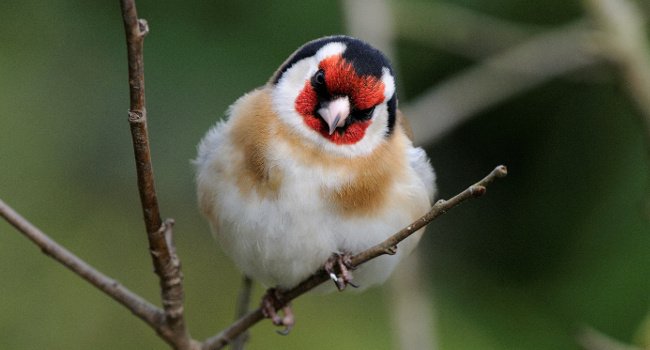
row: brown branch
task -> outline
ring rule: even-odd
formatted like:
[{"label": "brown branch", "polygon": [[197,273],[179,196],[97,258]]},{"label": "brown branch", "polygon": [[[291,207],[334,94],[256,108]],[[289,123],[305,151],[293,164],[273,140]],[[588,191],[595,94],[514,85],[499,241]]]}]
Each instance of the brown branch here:
[{"label": "brown branch", "polygon": [[486,186],[497,178],[505,177],[507,174],[507,170],[505,166],[498,166],[488,175],[480,181],[469,187],[464,191],[460,193],[448,200],[441,200],[437,201],[429,212],[411,224],[379,244],[371,248],[352,257],[351,262],[355,267],[371,259],[386,254],[394,254],[397,244],[435,219],[461,203],[467,199],[481,197],[486,191]]},{"label": "brown branch", "polygon": [[[385,254],[394,254],[399,243],[435,219],[468,199],[481,197],[486,191],[486,186],[496,179],[507,176],[507,168],[502,165],[497,167],[484,178],[448,200],[440,200],[434,204],[431,210],[426,214],[384,241],[370,248],[351,257],[352,266],[358,266],[372,259]],[[222,348],[246,330],[264,318],[262,312],[259,308],[245,315],[219,334],[205,340],[202,346],[202,350],[213,350]],[[279,293],[279,305],[285,305],[292,300],[314,288],[330,278],[324,270],[320,270],[292,289]]]},{"label": "brown branch", "polygon": [[[173,219],[162,221],[156,196],[147,127],[144,89],[143,50],[143,40],[148,31],[146,20],[138,19],[134,0],[120,0],[126,34],[129,72],[130,99],[129,120],[137,169],[138,186],[154,269],[160,280],[163,309],[158,308],[91,266],[57,243],[0,200],[0,215],[36,244],[45,253],[123,305],[153,328],[171,346],[179,350],[219,349],[231,342],[264,317],[259,308],[244,315],[225,330],[201,343],[191,338],[187,329],[184,318],[182,276],[179,259],[176,253],[172,238]],[[448,201],[438,201],[429,213],[381,243],[352,257],[351,262],[354,267],[383,254],[394,254],[398,243],[436,218],[469,198],[481,196],[485,191],[485,186],[496,178],[506,176],[506,167],[500,166],[485,178]],[[291,290],[281,293],[279,303],[284,305],[327,280],[329,276],[322,269]]]},{"label": "brown branch", "polygon": [[[120,0],[127,42],[130,96],[129,120],[136,163],[138,186],[150,250],[155,271],[160,280],[163,310],[159,309],[94,268],[52,240],[0,200],[0,214],[8,221],[40,247],[43,251],[126,307],[152,327],[168,343],[176,349],[188,350],[207,349],[219,349],[231,342],[265,317],[259,308],[243,316],[222,332],[200,343],[190,337],[184,318],[182,276],[179,259],[176,254],[172,238],[173,219],[162,221],[156,196],[148,135],[144,88],[143,52],[143,40],[148,31],[147,21],[138,19],[134,0]],[[398,243],[453,207],[470,198],[482,195],[485,191],[485,186],[496,178],[507,175],[505,167],[500,166],[485,178],[448,201],[438,201],[429,213],[381,243],[352,257],[351,262],[355,267],[383,254],[394,254]],[[284,305],[327,280],[329,276],[321,269],[296,287],[280,294],[280,304]]]},{"label": "brown branch", "polygon": [[[178,288],[163,288],[163,301],[168,301],[164,310],[153,305],[111,278],[105,275],[59,244],[19,214],[0,199],[0,216],[22,233],[41,249],[43,253],[51,257],[82,278],[124,306],[150,326],[168,343],[178,349],[199,349],[199,342],[188,339],[184,340],[179,337],[177,318],[172,317],[178,314],[179,307],[182,315],[182,304],[174,303],[183,299],[173,295],[165,295],[165,293],[174,293]],[[179,267],[176,259],[165,271],[170,275],[164,280],[169,284],[180,283],[179,279],[173,277]],[[167,220],[157,234],[165,236],[170,234],[173,221]]]},{"label": "brown branch", "polygon": [[28,221],[0,199],[0,215],[20,232],[22,233],[40,248],[43,253],[54,259],[127,308],[135,315],[154,328],[160,328],[164,323],[164,315],[162,310],[151,304],[116,281],[105,275],[53,240],[47,235]]},{"label": "brown branch", "polygon": [[127,45],[130,98],[129,120],[135,157],[139,192],[149,244],[155,272],[159,276],[162,295],[162,301],[165,317],[165,327],[157,328],[157,332],[171,345],[178,349],[188,349],[195,348],[199,345],[190,338],[183,315],[183,303],[184,295],[180,262],[175,252],[172,240],[172,232],[173,220],[162,222],[156,195],[148,134],[145,98],[143,57],[143,41],[149,30],[146,21],[138,18],[134,0],[121,0],[121,7],[125,30]]},{"label": "brown branch", "polygon": [[[178,259],[172,247],[170,251],[170,266],[165,270],[168,274],[161,279],[169,285],[163,286],[163,301],[175,300],[181,303],[164,303],[165,311],[159,309],[110,278],[95,269],[58,244],[0,200],[0,215],[41,248],[44,253],[50,256],[126,307],[148,324],[166,341],[175,348],[197,350],[221,349],[264,318],[260,308],[246,314],[226,329],[201,343],[191,338],[185,329],[184,323],[178,323],[179,317],[182,322],[182,297],[172,296],[164,293],[178,292],[181,283]],[[503,166],[499,166],[483,179],[450,199],[438,201],[428,213],[381,243],[352,257],[352,265],[357,266],[383,254],[394,254],[397,244],[441,215],[468,199],[482,196],[486,190],[486,186],[497,178],[506,176],[508,170]],[[280,294],[279,303],[284,305],[329,279],[329,275],[322,269],[292,289]],[[170,240],[173,221],[167,220],[155,234],[156,238],[167,241],[168,246],[174,247]],[[186,331],[181,333],[178,329]]]},{"label": "brown branch", "polygon": [[144,72],[143,61],[143,40],[149,30],[146,20],[138,19],[134,0],[121,0],[122,10],[127,42],[128,67],[130,99],[129,120],[131,131],[137,171],[138,185],[147,233],[157,232],[162,225],[155,189],[148,134],[145,101]]}]

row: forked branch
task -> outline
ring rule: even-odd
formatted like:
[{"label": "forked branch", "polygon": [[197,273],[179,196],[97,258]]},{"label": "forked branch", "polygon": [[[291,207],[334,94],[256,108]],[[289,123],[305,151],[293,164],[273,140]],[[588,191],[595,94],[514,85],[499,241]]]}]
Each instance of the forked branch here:
[{"label": "forked branch", "polygon": [[[36,244],[44,252],[126,307],[149,325],[169,344],[176,349],[189,350],[222,348],[264,318],[260,309],[249,312],[220,333],[202,342],[192,339],[187,329],[184,318],[182,276],[179,259],[175,251],[172,237],[173,219],[162,221],[156,195],[148,136],[144,89],[143,40],[148,31],[146,20],[138,19],[134,0],[120,0],[127,41],[130,96],[129,123],[131,130],[137,173],[139,191],[150,250],[156,274],[159,275],[163,309],[158,308],[94,268],[58,244],[0,200],[0,215]],[[352,257],[352,265],[357,266],[381,255],[393,253],[400,242],[436,218],[468,199],[483,195],[488,184],[498,178],[506,175],[506,167],[499,166],[483,179],[447,201],[438,201],[428,213],[391,237],[375,246]],[[329,276],[321,269],[296,287],[280,294],[280,303],[284,305],[327,280]]]}]

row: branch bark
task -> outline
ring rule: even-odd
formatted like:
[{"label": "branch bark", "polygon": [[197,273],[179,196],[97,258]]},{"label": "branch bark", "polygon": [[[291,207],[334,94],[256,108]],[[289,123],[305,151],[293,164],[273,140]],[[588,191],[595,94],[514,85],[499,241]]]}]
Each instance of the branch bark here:
[{"label": "branch bark", "polygon": [[[395,254],[398,244],[409,236],[440,216],[468,199],[481,197],[486,191],[486,186],[498,178],[506,177],[508,169],[502,165],[497,167],[484,178],[448,200],[438,200],[429,212],[384,241],[351,257],[351,264],[355,267],[384,254]],[[244,316],[220,333],[204,341],[202,350],[212,350],[221,349],[246,330],[264,318],[260,307]],[[322,268],[297,286],[287,291],[279,292],[278,300],[281,305],[285,305],[294,299],[330,279],[329,275]]]},{"label": "branch bark", "polygon": [[[172,237],[173,219],[162,221],[156,195],[149,143],[145,102],[143,56],[143,41],[148,29],[146,21],[138,18],[134,0],[120,0],[127,42],[130,96],[129,120],[135,157],[139,192],[151,255],[155,271],[160,281],[163,308],[159,309],[91,266],[58,244],[0,200],[0,215],[41,248],[44,253],[50,256],[126,307],[152,327],[173,348],[182,350],[219,349],[228,344],[264,317],[259,308],[243,316],[226,329],[202,343],[191,338],[184,320],[182,276],[179,259],[175,251]],[[483,195],[487,185],[495,179],[506,175],[506,167],[500,166],[483,179],[448,201],[438,201],[429,213],[381,243],[350,258],[352,265],[357,266],[383,254],[394,254],[398,243],[430,222],[467,199]],[[321,269],[296,287],[280,294],[280,303],[284,305],[329,279],[328,275]]]},{"label": "branch bark", "polygon": [[[200,343],[190,337],[183,322],[181,328],[172,317],[179,317],[169,312],[175,308],[165,304],[165,310],[160,310],[118,283],[95,269],[58,244],[0,200],[0,215],[42,249],[44,253],[50,256],[126,307],[148,324],[167,342],[176,349],[204,350],[221,349],[258,322],[265,318],[260,308],[246,314],[220,333]],[[435,219],[468,199],[482,196],[486,191],[486,186],[498,178],[508,175],[505,166],[498,166],[493,171],[480,181],[448,200],[438,200],[428,213],[384,241],[352,257],[351,261],[353,266],[358,266],[383,254],[393,254],[400,242]],[[319,271],[292,289],[280,294],[279,302],[284,305],[329,279],[329,275],[321,268]],[[166,282],[173,286],[163,286],[163,302],[169,297],[164,290],[173,290],[180,286],[180,279],[172,277],[178,274],[171,269],[169,274],[164,276]],[[173,222],[167,220],[155,234],[165,240],[170,239]],[[172,248],[171,255],[175,257],[175,253]],[[173,247],[171,240],[168,245]],[[180,309],[182,318],[182,303]]]},{"label": "branch bark", "polygon": [[128,69],[130,98],[129,121],[132,136],[136,165],[139,191],[147,233],[157,232],[162,224],[156,195],[149,143],[145,97],[143,50],[143,41],[149,30],[146,20],[138,19],[134,0],[121,0],[121,7],[127,42]]},{"label": "branch bark", "polygon": [[130,98],[129,121],[135,158],[139,191],[141,203],[150,250],[155,272],[159,277],[166,325],[155,330],[171,345],[178,349],[198,349],[198,343],[192,340],[185,324],[183,302],[184,294],[180,261],[176,254],[172,239],[173,220],[162,221],[156,194],[149,142],[145,98],[143,51],[144,38],[149,30],[146,20],[138,18],[134,0],[121,0],[121,7],[127,43],[127,50]]},{"label": "branch bark", "polygon": [[160,328],[164,323],[164,316],[163,311],[111,278],[105,275],[59,244],[19,214],[2,200],[0,200],[0,215],[20,232],[28,238],[40,248],[42,252],[57,261],[112,298],[127,308],[135,315],[154,328]]},{"label": "branch bark", "polygon": [[[148,134],[145,98],[143,55],[143,42],[148,30],[147,21],[138,18],[134,0],[120,0],[127,42],[130,96],[129,120],[136,164],[139,193],[154,269],[160,280],[163,309],[158,308],[109,277],[100,272],[60,245],[0,200],[0,215],[50,256],[124,306],[154,329],[168,343],[176,349],[220,349],[264,318],[260,309],[249,312],[220,333],[200,343],[190,337],[183,315],[183,302],[182,273],[172,240],[173,220],[162,221],[156,195]],[[407,110],[415,119],[413,123],[418,141],[427,143],[438,138],[472,114],[552,78],[601,61],[601,58],[584,49],[584,44],[593,32],[579,23],[569,27],[544,33],[512,49],[493,56],[481,64],[439,86],[411,105]],[[605,52],[619,64],[630,85],[632,95],[646,115],[647,124],[650,125],[650,56],[643,28],[643,19],[627,1],[585,0],[598,24],[606,35]],[[447,201],[438,201],[426,215],[377,245],[352,257],[352,264],[357,266],[384,254],[392,254],[402,240],[464,201],[484,194],[488,183],[506,175],[506,167],[497,167],[488,176]],[[294,288],[281,294],[280,302],[285,304],[330,279],[322,269]],[[500,81],[502,89],[495,89],[490,81]],[[465,92],[470,90],[478,97],[471,99]],[[611,4],[624,5],[612,10]],[[463,104],[456,103],[461,96]]]}]

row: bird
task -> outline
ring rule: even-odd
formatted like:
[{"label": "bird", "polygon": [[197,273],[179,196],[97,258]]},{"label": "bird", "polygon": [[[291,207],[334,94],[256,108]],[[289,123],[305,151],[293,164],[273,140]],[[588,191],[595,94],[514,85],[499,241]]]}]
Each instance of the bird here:
[{"label": "bird", "polygon": [[230,106],[224,118],[211,127],[200,142],[195,163],[198,204],[214,235],[224,251],[244,274],[269,288],[262,302],[264,315],[288,331],[294,322],[290,306],[283,309],[284,317],[280,317],[274,307],[273,292],[291,289],[324,266],[339,290],[349,285],[362,289],[384,282],[400,260],[413,250],[425,229],[420,230],[400,244],[396,254],[378,257],[350,272],[349,257],[386,239],[430,210],[436,191],[435,174],[425,150],[412,145],[410,126],[398,108],[394,71],[389,60],[382,52],[362,40],[344,35],[333,35],[307,42],[290,55],[265,84],[243,95]]}]

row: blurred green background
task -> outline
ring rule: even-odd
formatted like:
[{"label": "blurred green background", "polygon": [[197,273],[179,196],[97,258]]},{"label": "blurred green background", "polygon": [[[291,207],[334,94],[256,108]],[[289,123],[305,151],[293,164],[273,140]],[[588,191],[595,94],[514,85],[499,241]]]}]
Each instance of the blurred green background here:
[{"label": "blurred green background", "polygon": [[[582,74],[556,80],[489,109],[427,148],[438,173],[441,198],[450,197],[501,163],[509,165],[510,177],[493,185],[484,199],[466,203],[434,222],[419,248],[425,257],[424,268],[435,308],[438,342],[441,349],[576,349],[575,332],[586,324],[626,343],[638,342],[645,333],[640,327],[648,311],[650,291],[650,225],[648,219],[648,144],[639,113],[613,69],[605,66]],[[158,282],[152,271],[138,199],[127,116],[128,102],[126,50],[118,1],[64,1],[2,0],[0,8],[0,197],[67,248],[152,302],[159,304]],[[196,209],[191,161],[197,141],[239,95],[264,83],[285,58],[304,42],[325,35],[347,32],[340,3],[325,1],[164,1],[138,0],[139,15],[149,21],[151,31],[145,42],[146,92],[154,167],[162,215],[176,219],[176,240],[185,275],[186,309],[191,335],[202,340],[226,326],[232,319],[240,275],[214,242]],[[52,261],[4,221],[0,223],[0,349],[150,349],[167,347],[149,328],[122,307]],[[298,324],[289,337],[277,336],[267,321],[254,328],[248,349],[391,349],[393,342],[386,289],[376,288],[362,294],[307,295],[294,303]],[[396,52],[403,105],[425,89],[475,63],[471,60],[413,40],[397,39]],[[585,16],[579,1],[458,0],[449,2],[493,16],[537,27],[549,27]],[[263,290],[256,288],[254,302]]]}]

